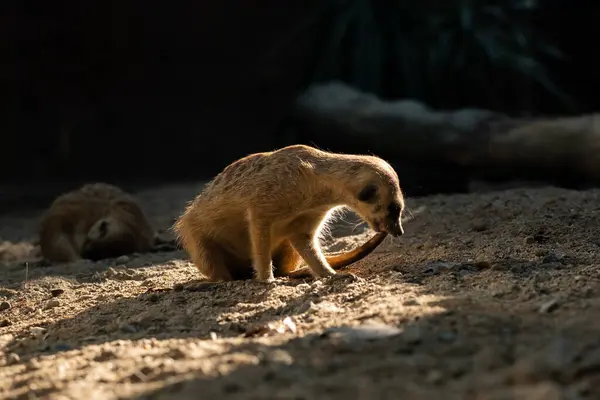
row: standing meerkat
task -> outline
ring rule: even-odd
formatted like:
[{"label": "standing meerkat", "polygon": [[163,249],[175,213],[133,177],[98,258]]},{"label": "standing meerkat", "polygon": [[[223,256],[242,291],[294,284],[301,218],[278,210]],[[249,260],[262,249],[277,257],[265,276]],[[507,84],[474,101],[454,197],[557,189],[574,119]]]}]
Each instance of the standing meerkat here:
[{"label": "standing meerkat", "polygon": [[68,262],[82,258],[97,259],[114,257],[135,252],[147,252],[153,248],[155,233],[142,210],[134,198],[116,186],[103,183],[93,183],[59,196],[42,215],[39,232],[39,242],[42,255],[46,260],[56,262]]},{"label": "standing meerkat", "polygon": [[[209,183],[188,205],[173,227],[179,241],[201,273],[211,281],[227,281],[254,277],[260,281],[271,281],[276,276],[305,276],[307,272],[318,278],[336,275],[335,269],[362,258],[380,244],[387,234],[398,236],[403,234],[401,217],[404,207],[404,199],[396,172],[385,160],[374,156],[331,153],[303,145],[291,145],[275,151],[251,154],[229,165]],[[357,213],[377,234],[366,244],[352,252],[336,256],[325,257],[320,248],[319,238],[336,210],[343,205]],[[308,267],[296,269],[302,259]]]}]

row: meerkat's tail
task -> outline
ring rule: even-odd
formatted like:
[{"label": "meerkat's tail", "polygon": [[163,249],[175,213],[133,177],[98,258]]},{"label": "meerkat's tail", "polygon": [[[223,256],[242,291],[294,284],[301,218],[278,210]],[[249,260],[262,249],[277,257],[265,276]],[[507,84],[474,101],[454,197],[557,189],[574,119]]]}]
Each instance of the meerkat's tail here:
[{"label": "meerkat's tail", "polygon": [[[364,258],[375,250],[383,241],[388,236],[386,232],[375,233],[375,235],[362,245],[349,252],[331,256],[326,256],[326,259],[329,264],[334,270],[338,270],[358,261]],[[287,273],[287,276],[294,278],[303,278],[312,277],[311,270],[307,267],[303,267]]]}]

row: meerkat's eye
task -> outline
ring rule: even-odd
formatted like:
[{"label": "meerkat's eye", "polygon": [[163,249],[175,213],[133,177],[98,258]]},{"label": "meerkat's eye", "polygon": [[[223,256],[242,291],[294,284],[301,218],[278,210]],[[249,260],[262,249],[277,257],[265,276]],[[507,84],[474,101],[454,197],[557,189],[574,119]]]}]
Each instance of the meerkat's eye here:
[{"label": "meerkat's eye", "polygon": [[378,187],[374,184],[369,184],[363,188],[359,193],[358,196],[358,200],[362,202],[373,203],[377,201],[378,199]]}]

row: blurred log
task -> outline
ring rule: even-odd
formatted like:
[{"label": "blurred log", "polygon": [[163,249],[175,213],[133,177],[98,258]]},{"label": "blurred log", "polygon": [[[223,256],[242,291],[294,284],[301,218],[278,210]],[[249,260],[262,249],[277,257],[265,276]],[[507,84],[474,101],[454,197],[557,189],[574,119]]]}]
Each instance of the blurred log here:
[{"label": "blurred log", "polygon": [[434,111],[416,100],[384,101],[371,94],[363,93],[338,81],[310,86],[296,101],[294,116],[313,132],[319,131],[319,138],[329,142],[342,141],[361,145],[365,152],[371,152],[384,157],[422,164],[454,166],[469,171],[472,177],[501,176],[505,179],[536,179],[548,182],[569,181],[574,186],[600,183],[600,114],[555,118],[513,118],[507,115],[480,109],[465,109],[453,111]]}]

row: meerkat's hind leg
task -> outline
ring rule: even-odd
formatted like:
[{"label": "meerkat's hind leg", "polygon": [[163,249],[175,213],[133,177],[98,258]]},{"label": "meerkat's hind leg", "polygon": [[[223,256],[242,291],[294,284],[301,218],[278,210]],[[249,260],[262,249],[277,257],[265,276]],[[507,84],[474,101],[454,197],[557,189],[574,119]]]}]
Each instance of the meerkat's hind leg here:
[{"label": "meerkat's hind leg", "polygon": [[198,239],[193,244],[186,246],[193,263],[197,267],[201,274],[205,276],[210,282],[225,282],[234,280],[227,266],[227,256],[224,249],[223,249],[217,244],[205,239]]},{"label": "meerkat's hind leg", "polygon": [[82,258],[71,241],[65,234],[59,234],[49,243],[44,243],[42,254],[49,262],[73,262]]},{"label": "meerkat's hind leg", "polygon": [[287,276],[291,276],[296,278],[303,277],[310,277],[311,275],[309,268],[303,268],[304,273],[300,276],[293,275],[293,272],[297,269],[299,264],[302,259],[298,252],[294,248],[289,240],[284,240],[273,253],[272,260],[273,258],[274,273],[276,277]]}]

